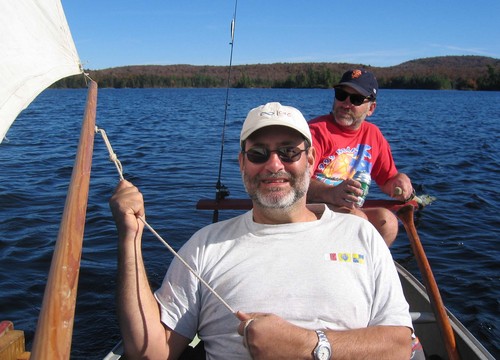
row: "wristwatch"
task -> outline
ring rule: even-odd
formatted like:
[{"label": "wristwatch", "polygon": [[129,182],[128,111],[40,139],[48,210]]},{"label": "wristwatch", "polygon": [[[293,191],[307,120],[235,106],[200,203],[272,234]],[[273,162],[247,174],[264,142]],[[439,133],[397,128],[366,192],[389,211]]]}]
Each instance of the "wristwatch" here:
[{"label": "wristwatch", "polygon": [[318,342],[315,348],[313,353],[314,357],[315,360],[330,360],[331,358],[332,352],[330,344],[324,332],[320,330],[314,330],[317,334],[318,338]]}]

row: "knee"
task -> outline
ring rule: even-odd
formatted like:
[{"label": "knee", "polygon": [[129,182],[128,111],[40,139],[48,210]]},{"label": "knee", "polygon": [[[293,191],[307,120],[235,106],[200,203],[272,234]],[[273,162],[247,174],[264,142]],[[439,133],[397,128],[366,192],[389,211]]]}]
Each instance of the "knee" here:
[{"label": "knee", "polygon": [[381,214],[380,221],[379,225],[381,230],[379,230],[387,245],[387,246],[391,246],[395,240],[397,236],[398,232],[398,226],[399,226],[397,218],[392,212],[384,208]]},{"label": "knee", "polygon": [[397,234],[398,225],[399,226],[397,217],[390,210],[383,208],[382,212],[381,217],[386,226],[395,230]]},{"label": "knee", "polygon": [[365,212],[368,219],[375,227],[379,232],[388,246],[392,245],[395,240],[398,233],[398,226],[399,226],[397,218],[392,212],[387,209],[383,208],[372,208]]}]

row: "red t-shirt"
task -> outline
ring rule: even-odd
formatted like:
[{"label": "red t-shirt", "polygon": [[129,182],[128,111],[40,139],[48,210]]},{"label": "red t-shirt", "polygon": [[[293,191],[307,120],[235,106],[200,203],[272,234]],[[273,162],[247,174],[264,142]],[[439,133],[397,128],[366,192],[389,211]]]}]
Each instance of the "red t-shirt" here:
[{"label": "red t-shirt", "polygon": [[373,180],[380,186],[384,184],[390,178],[398,173],[391,152],[389,144],[377,126],[364,120],[359,129],[352,131],[341,128],[334,122],[332,113],[315,118],[309,122],[313,143],[317,156],[314,168],[313,177],[330,185],[337,185],[342,181],[353,176],[356,171],[365,171],[370,173]]}]

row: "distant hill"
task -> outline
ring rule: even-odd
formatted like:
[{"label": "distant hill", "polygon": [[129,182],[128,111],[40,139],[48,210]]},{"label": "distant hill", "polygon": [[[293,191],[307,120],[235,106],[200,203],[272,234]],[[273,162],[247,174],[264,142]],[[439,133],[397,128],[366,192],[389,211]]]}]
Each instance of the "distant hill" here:
[{"label": "distant hill", "polygon": [[[470,90],[500,90],[500,59],[477,56],[445,56],[413,60],[392,67],[376,67],[360,64],[336,63],[285,63],[242,65],[233,66],[231,70],[231,87],[296,88],[330,88],[338,82],[343,72],[351,68],[362,67],[372,71],[376,76],[381,88],[406,89],[447,89]],[[91,77],[98,82],[100,87],[127,88],[201,87],[227,87],[229,66],[157,65],[144,65],[142,66],[128,66],[97,70],[87,70]],[[85,87],[84,80],[80,76],[61,80],[54,87]]]}]

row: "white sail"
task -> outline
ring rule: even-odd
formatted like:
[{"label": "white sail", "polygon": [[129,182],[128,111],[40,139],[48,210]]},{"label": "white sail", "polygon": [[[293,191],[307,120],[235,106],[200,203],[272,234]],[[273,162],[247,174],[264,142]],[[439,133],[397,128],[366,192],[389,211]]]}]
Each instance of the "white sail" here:
[{"label": "white sail", "polygon": [[0,0],[0,7],[0,144],[4,138],[9,128],[19,113],[29,105],[39,93],[58,80],[65,77],[78,74],[83,72],[78,55],[63,10],[60,0]]}]

